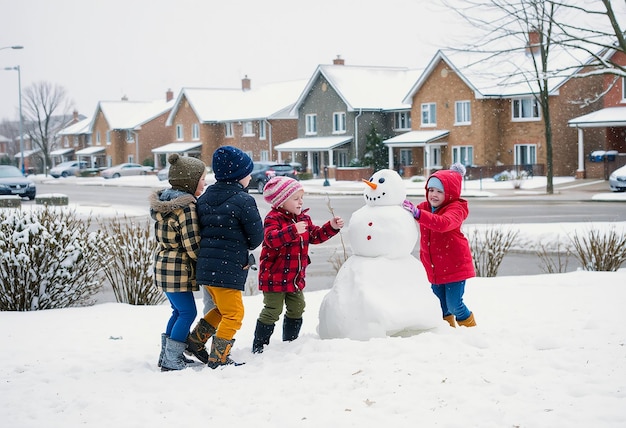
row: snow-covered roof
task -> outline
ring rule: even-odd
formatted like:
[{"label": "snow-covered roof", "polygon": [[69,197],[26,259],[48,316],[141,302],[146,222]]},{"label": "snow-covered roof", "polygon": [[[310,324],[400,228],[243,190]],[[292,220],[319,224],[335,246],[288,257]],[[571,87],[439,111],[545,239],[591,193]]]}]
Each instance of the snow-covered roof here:
[{"label": "snow-covered roof", "polygon": [[183,97],[185,97],[198,118],[202,123],[285,118],[297,119],[286,114],[301,92],[306,82],[305,80],[291,81],[272,83],[252,88],[248,90],[220,88],[183,88],[176,99],[175,104],[165,125],[171,125]]},{"label": "snow-covered roof", "polygon": [[198,148],[202,146],[202,142],[177,142],[173,143],[170,143],[156,148],[151,151],[156,154],[165,153],[182,153],[191,151]]},{"label": "snow-covered roof", "polygon": [[91,116],[86,118],[66,127],[59,132],[58,135],[70,135],[91,134]]},{"label": "snow-covered roof", "polygon": [[105,151],[105,147],[99,146],[92,146],[76,151],[76,155],[90,155],[101,152]]},{"label": "snow-covered roof", "polygon": [[573,127],[585,128],[598,127],[622,127],[626,126],[626,107],[609,107],[611,108],[606,108],[578,117],[568,121],[568,126]]},{"label": "snow-covered roof", "polygon": [[449,130],[417,130],[415,131],[411,131],[404,133],[383,141],[384,144],[389,147],[410,147],[423,146],[428,143],[449,135]]},{"label": "snow-covered roof", "polygon": [[275,146],[275,150],[280,152],[289,151],[316,151],[333,149],[353,140],[352,136],[334,136],[330,137],[311,137],[299,138],[282,143]]},{"label": "snow-covered roof", "polygon": [[75,150],[72,148],[64,148],[60,149],[54,150],[49,153],[50,156],[61,156],[72,152]]},{"label": "snow-covered roof", "polygon": [[171,109],[173,105],[173,101],[158,100],[156,101],[137,101],[122,100],[118,101],[101,101],[99,102],[89,128],[93,128],[93,121],[97,116],[98,110],[101,110],[108,124],[110,129],[138,129],[142,125],[150,121]]},{"label": "snow-covered roof", "polygon": [[302,104],[320,75],[326,79],[346,105],[349,111],[364,110],[407,110],[411,108],[411,103],[403,102],[404,95],[419,76],[422,71],[403,67],[354,66],[333,64],[334,65],[319,65],[292,109],[292,114]]},{"label": "snow-covered roof", "polygon": [[0,142],[9,142],[12,141],[8,138],[2,135],[0,135]]},{"label": "snow-covered roof", "polygon": [[[506,98],[531,95],[539,91],[536,81],[533,58],[523,50],[519,49],[504,52],[497,55],[481,52],[457,51],[449,51],[439,50],[432,59],[422,74],[410,89],[402,101],[409,103],[429,77],[439,62],[443,60],[475,93],[476,99],[487,98]],[[549,58],[548,89],[550,94],[556,94],[561,85],[565,83],[571,76],[580,70],[581,65],[589,61],[589,56],[582,50],[565,49],[559,46],[552,46]]]}]

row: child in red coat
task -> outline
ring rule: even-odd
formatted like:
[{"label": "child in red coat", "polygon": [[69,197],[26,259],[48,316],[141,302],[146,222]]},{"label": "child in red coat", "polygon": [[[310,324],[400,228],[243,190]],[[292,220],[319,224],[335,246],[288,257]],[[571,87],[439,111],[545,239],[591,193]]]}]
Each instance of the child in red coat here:
[{"label": "child in red coat", "polygon": [[469,243],[461,231],[461,226],[469,213],[468,202],[460,197],[465,168],[461,163],[454,163],[449,170],[439,170],[431,175],[426,184],[427,200],[415,206],[408,200],[404,200],[403,207],[413,214],[420,227],[420,259],[425,269],[433,291],[439,299],[444,319],[455,328],[455,318],[459,325],[469,327],[476,325],[473,313],[464,305],[463,298],[466,279],[474,277],[475,272]]},{"label": "child in red coat", "polygon": [[283,325],[283,341],[291,341],[297,339],[302,323],[302,316],[305,306],[304,290],[306,268],[310,262],[308,255],[309,244],[320,244],[335,236],[344,225],[342,217],[335,217],[320,227],[313,224],[306,210],[302,210],[304,191],[301,184],[296,180],[288,177],[278,176],[269,180],[264,188],[264,199],[273,207],[264,219],[264,236],[259,265],[259,288],[264,294],[264,306],[257,321],[252,349],[252,353],[262,353],[264,345],[268,344],[276,323],[281,315],[284,305],[286,309]]}]

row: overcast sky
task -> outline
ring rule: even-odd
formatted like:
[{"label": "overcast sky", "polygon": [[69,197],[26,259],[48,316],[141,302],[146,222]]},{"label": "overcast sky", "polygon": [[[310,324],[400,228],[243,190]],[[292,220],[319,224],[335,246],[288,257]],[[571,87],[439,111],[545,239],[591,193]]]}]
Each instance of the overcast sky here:
[{"label": "overcast sky", "polygon": [[17,72],[2,70],[8,66],[21,65],[22,90],[37,81],[46,81],[63,86],[81,114],[92,115],[99,100],[116,100],[125,95],[131,100],[153,100],[162,98],[169,87],[177,94],[182,87],[240,87],[241,79],[247,74],[253,85],[286,80],[308,79],[319,64],[329,64],[338,54],[350,65],[423,67],[438,49],[452,44],[449,31],[457,32],[459,18],[452,12],[435,6],[436,1],[398,0],[320,0],[305,2],[290,0],[19,0],[0,0],[0,47],[23,44],[24,50],[0,50],[0,119],[18,119],[18,91]]}]

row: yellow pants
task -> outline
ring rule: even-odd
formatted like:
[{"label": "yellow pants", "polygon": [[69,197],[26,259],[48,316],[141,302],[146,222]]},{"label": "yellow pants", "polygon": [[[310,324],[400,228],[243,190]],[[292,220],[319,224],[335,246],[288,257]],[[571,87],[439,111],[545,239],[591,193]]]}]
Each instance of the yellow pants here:
[{"label": "yellow pants", "polygon": [[238,290],[226,288],[209,286],[205,286],[215,303],[215,307],[206,314],[204,318],[209,324],[216,328],[215,336],[227,340],[231,340],[239,329],[241,328],[244,315],[244,308],[242,296],[242,292]]}]

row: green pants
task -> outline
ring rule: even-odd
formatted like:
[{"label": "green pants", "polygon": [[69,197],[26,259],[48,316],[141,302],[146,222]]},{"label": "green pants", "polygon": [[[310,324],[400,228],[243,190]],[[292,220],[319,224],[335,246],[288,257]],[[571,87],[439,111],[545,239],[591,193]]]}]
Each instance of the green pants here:
[{"label": "green pants", "polygon": [[283,309],[283,304],[286,309],[285,317],[296,319],[302,318],[303,313],[306,305],[303,291],[298,291],[293,293],[275,292],[264,292],[263,303],[264,303],[264,307],[261,312],[258,319],[262,323],[268,325],[273,325],[278,321]]}]

